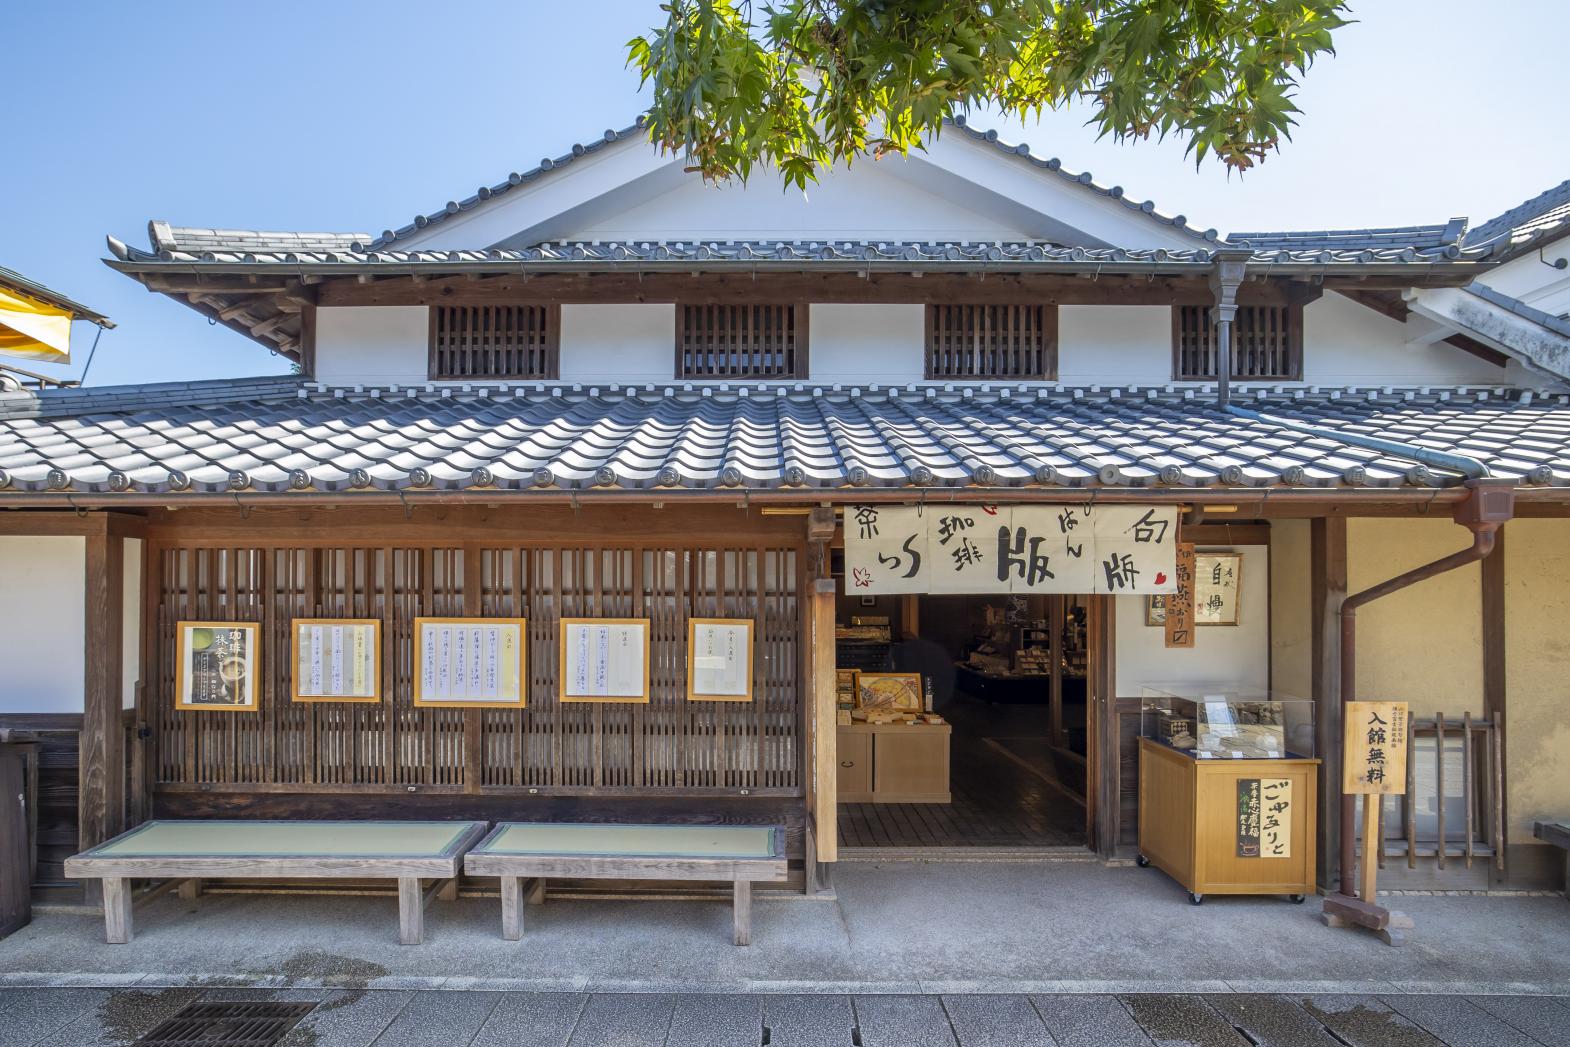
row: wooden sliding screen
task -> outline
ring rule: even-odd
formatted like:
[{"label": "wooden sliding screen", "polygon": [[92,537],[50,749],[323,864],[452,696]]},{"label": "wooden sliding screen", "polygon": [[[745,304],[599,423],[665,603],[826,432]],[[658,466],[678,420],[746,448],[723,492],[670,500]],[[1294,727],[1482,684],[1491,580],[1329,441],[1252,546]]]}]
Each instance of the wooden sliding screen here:
[{"label": "wooden sliding screen", "polygon": [[429,377],[433,379],[455,379],[472,378],[553,380],[559,377],[560,306],[544,304],[482,306],[434,306],[430,308],[429,352]]},{"label": "wooden sliding screen", "polygon": [[[154,788],[167,791],[418,793],[438,792],[561,795],[801,795],[799,550],[760,542],[756,547],[467,543],[459,548],[420,544],[212,546],[193,541],[153,546],[156,592],[146,717],[154,733]],[[529,624],[527,709],[478,710],[416,708],[411,697],[413,618],[426,615],[526,617]],[[560,704],[556,697],[558,619],[565,616],[651,618],[652,699],[648,705]],[[261,709],[257,713],[173,711],[175,622],[183,618],[261,622],[263,629]],[[291,617],[380,618],[384,701],[378,704],[291,703],[288,628]],[[687,619],[694,616],[756,618],[753,703],[689,703],[685,697]]]}]

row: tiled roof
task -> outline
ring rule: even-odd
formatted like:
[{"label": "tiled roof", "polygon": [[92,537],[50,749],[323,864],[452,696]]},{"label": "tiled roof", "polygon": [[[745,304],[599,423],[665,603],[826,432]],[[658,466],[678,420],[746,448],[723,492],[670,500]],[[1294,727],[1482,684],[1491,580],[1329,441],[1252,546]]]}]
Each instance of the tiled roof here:
[{"label": "tiled roof", "polygon": [[104,328],[114,328],[115,324],[108,317],[88,308],[58,292],[7,268],[0,267],[0,287],[7,288],[32,298],[70,311],[78,319],[88,321]]},{"label": "tiled roof", "polygon": [[1448,223],[1432,225],[1357,229],[1259,232],[1235,232],[1228,235],[1227,242],[1235,246],[1252,247],[1256,252],[1279,251],[1324,251],[1400,250],[1409,247],[1419,251],[1431,251],[1459,245],[1467,227],[1466,218],[1452,218]]},{"label": "tiled roof", "polygon": [[369,233],[297,232],[263,231],[172,226],[164,221],[151,221],[149,225],[149,239],[155,254],[200,256],[206,253],[242,250],[268,253],[348,251],[356,244],[368,242],[371,238]]},{"label": "tiled roof", "polygon": [[1570,486],[1570,398],[1501,390],[1358,390],[1250,389],[1237,394],[1257,418],[1224,411],[1206,390],[974,385],[845,388],[815,384],[611,386],[486,383],[342,388],[278,379],[0,396],[0,505],[8,492],[236,492],[460,489],[573,490],[732,488],[738,490],[918,487],[1441,487],[1460,477],[1410,457],[1356,445],[1368,438],[1406,440],[1440,453],[1466,455],[1524,483]]},{"label": "tiled roof", "polygon": [[1475,227],[1467,235],[1464,242],[1470,248],[1491,250],[1493,260],[1502,261],[1520,254],[1534,245],[1570,234],[1570,179]]},{"label": "tiled roof", "polygon": [[[397,272],[409,267],[485,269],[527,264],[546,267],[606,269],[701,263],[712,265],[774,263],[794,267],[883,265],[902,270],[914,264],[948,268],[966,265],[1040,267],[1114,264],[1148,268],[1153,265],[1207,266],[1225,244],[1189,249],[1150,249],[1063,247],[1037,242],[879,241],[853,240],[785,241],[720,241],[716,240],[552,242],[521,249],[426,250],[386,250],[356,242],[333,250],[280,250],[264,246],[262,239],[280,234],[242,234],[226,247],[199,250],[147,252],[111,239],[111,251],[134,268],[142,263],[187,262],[230,267],[271,266],[350,267]],[[1298,249],[1271,247],[1254,252],[1253,261],[1261,264],[1302,266],[1392,264],[1470,260],[1454,244],[1431,247],[1397,246],[1342,248],[1320,246]]]}]

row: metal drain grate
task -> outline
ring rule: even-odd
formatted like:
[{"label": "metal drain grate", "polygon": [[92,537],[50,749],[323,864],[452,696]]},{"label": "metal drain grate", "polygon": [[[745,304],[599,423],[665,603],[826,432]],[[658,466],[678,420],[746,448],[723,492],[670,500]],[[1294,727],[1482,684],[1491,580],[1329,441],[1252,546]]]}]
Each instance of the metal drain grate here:
[{"label": "metal drain grate", "polygon": [[137,1041],[135,1047],[273,1047],[307,1014],[315,1008],[315,1003],[231,1002],[227,1003],[193,1003],[160,1024]]}]

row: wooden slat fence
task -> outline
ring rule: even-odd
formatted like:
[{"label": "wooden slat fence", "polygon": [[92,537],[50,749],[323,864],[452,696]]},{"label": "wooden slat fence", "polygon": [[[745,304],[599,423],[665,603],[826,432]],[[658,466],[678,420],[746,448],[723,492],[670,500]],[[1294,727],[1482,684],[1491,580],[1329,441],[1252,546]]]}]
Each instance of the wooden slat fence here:
[{"label": "wooden slat fence", "polygon": [[[332,792],[519,792],[544,795],[801,795],[799,554],[795,548],[484,544],[232,547],[182,543],[155,547],[159,595],[146,705],[153,732],[154,789],[166,791],[201,790]],[[528,708],[499,710],[421,709],[412,704],[413,619],[464,614],[528,618]],[[558,621],[563,616],[650,617],[652,697],[648,705],[559,703],[556,696]],[[252,621],[263,624],[261,703],[258,712],[177,712],[173,709],[175,622],[185,619]],[[382,703],[290,702],[289,630],[291,618],[343,616],[382,620]],[[685,700],[687,622],[693,616],[755,619],[753,703],[698,703]]]},{"label": "wooden slat fence", "polygon": [[556,379],[559,375],[559,306],[542,304],[482,306],[433,306],[430,311],[429,376],[433,379],[491,378],[496,379]]},{"label": "wooden slat fence", "polygon": [[[1239,305],[1233,324],[1233,355],[1232,378],[1242,380],[1298,380],[1302,373],[1302,307],[1288,305]],[[1174,378],[1178,380],[1214,379],[1217,375],[1217,335],[1210,306],[1181,305],[1173,307],[1173,338]]]},{"label": "wooden slat fence", "polygon": [[790,304],[727,303],[723,304],[677,304],[676,378],[805,378],[807,374],[807,308]]},{"label": "wooden slat fence", "polygon": [[1488,718],[1474,718],[1468,713],[1458,718],[1438,714],[1428,719],[1414,719],[1409,747],[1405,795],[1386,796],[1378,861],[1382,868],[1388,858],[1404,857],[1409,868],[1416,868],[1420,858],[1432,860],[1436,868],[1443,871],[1456,859],[1469,869],[1477,858],[1493,862],[1496,868],[1503,871],[1506,851],[1504,839],[1502,736],[1498,723]]}]

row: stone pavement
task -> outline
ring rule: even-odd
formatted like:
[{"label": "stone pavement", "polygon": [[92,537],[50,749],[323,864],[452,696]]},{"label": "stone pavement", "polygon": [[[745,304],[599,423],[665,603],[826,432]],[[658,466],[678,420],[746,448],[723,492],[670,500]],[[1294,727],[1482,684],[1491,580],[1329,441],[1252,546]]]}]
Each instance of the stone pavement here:
[{"label": "stone pavement", "polygon": [[305,989],[0,989],[0,1041],[11,1047],[126,1047],[190,1002],[278,1000],[316,1004],[279,1047],[1109,1047],[1187,1044],[1221,1047],[1472,1047],[1562,1047],[1570,1043],[1570,997],[1444,996],[1087,994],[1083,995],[815,995],[615,994]]}]

